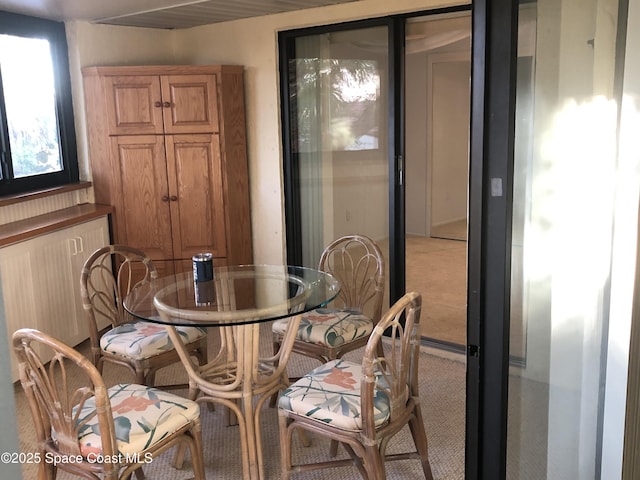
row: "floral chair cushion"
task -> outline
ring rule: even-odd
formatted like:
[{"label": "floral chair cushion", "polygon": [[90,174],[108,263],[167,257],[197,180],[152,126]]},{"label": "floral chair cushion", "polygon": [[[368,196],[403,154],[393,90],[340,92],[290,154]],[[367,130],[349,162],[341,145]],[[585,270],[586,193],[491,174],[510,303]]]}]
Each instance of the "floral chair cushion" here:
[{"label": "floral chair cushion", "polygon": [[[112,412],[114,419],[118,451],[124,455],[142,452],[151,445],[156,443],[168,435],[181,428],[199,416],[199,406],[195,402],[173,394],[147,386],[132,384],[118,384],[108,389]],[[79,435],[80,452],[85,455],[102,453],[102,442],[99,429],[98,418],[95,414],[95,400],[92,396],[83,406],[79,419],[80,422],[88,416],[92,416],[87,423],[80,428]]]},{"label": "floral chair cushion", "polygon": [[[360,430],[362,426],[361,417],[361,383],[363,379],[361,364],[340,359],[331,361],[313,370],[297,381],[284,391],[280,397],[278,403],[279,408],[286,410],[324,422],[345,430]],[[376,389],[374,403],[375,426],[384,424],[390,416],[390,404],[389,397],[381,389]],[[376,381],[382,382],[382,375]]]},{"label": "floral chair cushion", "polygon": [[[358,311],[326,308],[311,311],[302,315],[296,338],[299,340],[314,344],[335,347],[351,342],[359,338],[368,337],[373,330],[373,321]],[[283,319],[275,321],[272,328],[275,333],[284,334],[288,325],[289,319]]]},{"label": "floral chair cushion", "polygon": [[[152,357],[173,349],[173,345],[164,326],[144,321],[137,321],[118,326],[108,331],[101,337],[100,344],[102,350],[109,353],[116,354],[139,360]],[[206,330],[200,327],[177,327],[176,329],[186,344],[206,336]]]}]

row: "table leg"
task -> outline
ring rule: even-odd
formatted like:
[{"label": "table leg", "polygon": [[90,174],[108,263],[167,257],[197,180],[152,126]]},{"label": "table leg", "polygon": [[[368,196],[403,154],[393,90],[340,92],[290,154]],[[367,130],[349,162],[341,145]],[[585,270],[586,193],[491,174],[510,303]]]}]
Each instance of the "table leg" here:
[{"label": "table leg", "polygon": [[245,325],[238,328],[242,330],[243,365],[242,405],[244,418],[244,424],[246,431],[245,439],[246,437],[249,465],[248,477],[245,471],[245,478],[258,480],[263,477],[262,466],[262,453],[258,447],[261,443],[256,440],[256,436],[261,435],[259,424],[256,426],[256,412],[254,412],[254,392],[253,388],[255,383],[254,372],[254,367],[258,361],[258,356],[257,341],[259,333],[259,324],[253,325]]},{"label": "table leg", "polygon": [[227,389],[222,385],[211,382],[202,376],[200,372],[206,372],[207,366],[199,366],[192,363],[180,337],[173,326],[166,326],[192,383],[206,397],[220,400],[216,403],[223,403],[233,409],[237,415],[242,449],[243,479],[248,480],[265,480],[260,423],[260,412],[265,403],[277,389],[287,385],[286,364],[291,352],[300,317],[297,315],[291,318],[289,329],[293,332],[287,334],[282,343],[278,366],[267,376],[259,373],[259,338],[260,324],[250,324],[233,327],[235,334],[234,344],[236,349],[233,357],[237,362],[237,373],[239,381],[234,389]]}]

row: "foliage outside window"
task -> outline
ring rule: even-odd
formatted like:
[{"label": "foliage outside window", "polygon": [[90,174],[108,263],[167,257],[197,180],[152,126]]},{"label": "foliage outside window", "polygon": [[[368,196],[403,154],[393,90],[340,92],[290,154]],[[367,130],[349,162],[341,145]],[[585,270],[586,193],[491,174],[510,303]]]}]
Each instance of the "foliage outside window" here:
[{"label": "foliage outside window", "polygon": [[19,193],[62,185],[78,181],[77,155],[73,120],[66,38],[64,24],[0,11],[0,145],[1,149],[0,196]]},{"label": "foliage outside window", "polygon": [[[312,152],[318,149],[314,142],[315,137],[325,138],[327,144],[319,148],[320,150],[337,151],[360,150],[374,150],[379,148],[378,127],[379,122],[380,82],[379,68],[376,60],[299,58],[292,61],[293,74],[296,84],[292,90],[298,113],[297,152]],[[317,124],[320,117],[328,120],[322,126],[323,132],[315,132],[312,127]],[[318,96],[319,91],[327,94]]]}]

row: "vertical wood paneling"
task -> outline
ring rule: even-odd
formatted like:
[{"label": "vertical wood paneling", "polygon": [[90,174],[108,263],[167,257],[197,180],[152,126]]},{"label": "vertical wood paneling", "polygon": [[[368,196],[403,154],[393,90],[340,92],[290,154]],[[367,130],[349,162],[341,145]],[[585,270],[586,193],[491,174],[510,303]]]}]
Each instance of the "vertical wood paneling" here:
[{"label": "vertical wood paneling", "polygon": [[[5,324],[0,326],[7,329],[9,339],[15,330],[25,327],[36,328],[55,337],[71,346],[75,346],[88,337],[79,289],[80,272],[84,262],[93,251],[109,244],[108,225],[106,217],[97,219],[5,247],[0,248],[0,275],[4,308],[4,312],[0,312],[0,318],[5,318]],[[17,380],[17,370],[12,362],[13,381]]]},{"label": "vertical wood paneling", "polygon": [[0,207],[0,225],[18,221],[59,210],[77,205],[86,202],[87,195],[85,190],[81,190],[62,193],[62,194],[44,197],[24,202],[17,203],[6,206]]},{"label": "vertical wood paneling", "polygon": [[[0,249],[0,271],[4,309],[3,315],[6,320],[7,337],[11,346],[11,337],[15,330],[23,327],[40,328],[41,326],[38,319],[33,278],[28,272],[32,271],[33,253],[29,248],[28,241],[9,248]],[[11,352],[12,375],[14,382],[18,377],[17,365],[13,352]]]}]

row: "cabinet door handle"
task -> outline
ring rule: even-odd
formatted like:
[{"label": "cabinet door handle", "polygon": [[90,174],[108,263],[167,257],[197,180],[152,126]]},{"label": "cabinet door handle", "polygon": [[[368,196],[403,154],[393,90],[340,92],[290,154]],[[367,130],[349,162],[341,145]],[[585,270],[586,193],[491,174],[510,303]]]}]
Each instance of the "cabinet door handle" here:
[{"label": "cabinet door handle", "polygon": [[178,197],[174,195],[173,194],[170,198],[171,201],[177,201]]},{"label": "cabinet door handle", "polygon": [[166,108],[167,108],[171,107],[171,103],[169,102],[165,102],[161,105]]},{"label": "cabinet door handle", "polygon": [[84,251],[83,238],[81,237],[75,237],[68,240],[71,247],[71,256],[75,256]]},{"label": "cabinet door handle", "polygon": [[167,202],[169,201],[169,196],[167,195],[165,195],[161,197],[162,201]]},{"label": "cabinet door handle", "polygon": [[155,107],[162,107],[163,105],[163,103],[159,101],[156,101],[154,104]]}]

